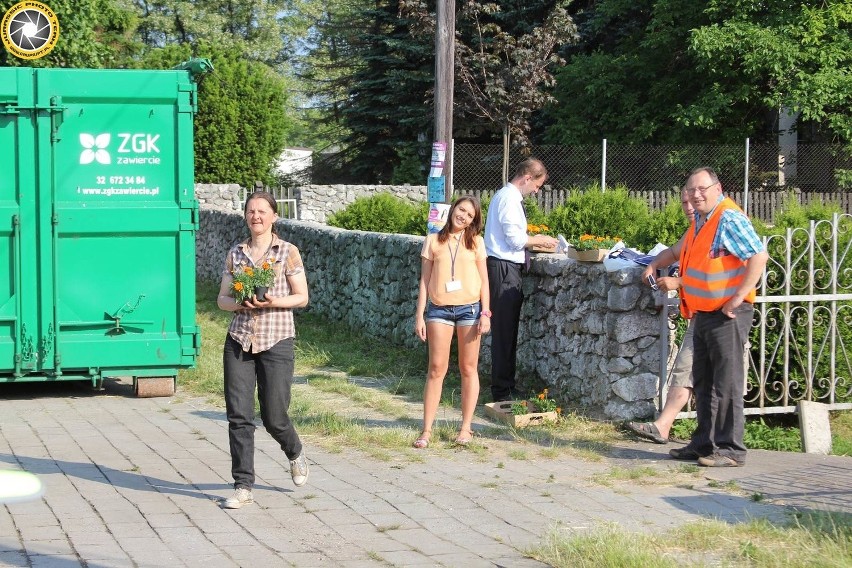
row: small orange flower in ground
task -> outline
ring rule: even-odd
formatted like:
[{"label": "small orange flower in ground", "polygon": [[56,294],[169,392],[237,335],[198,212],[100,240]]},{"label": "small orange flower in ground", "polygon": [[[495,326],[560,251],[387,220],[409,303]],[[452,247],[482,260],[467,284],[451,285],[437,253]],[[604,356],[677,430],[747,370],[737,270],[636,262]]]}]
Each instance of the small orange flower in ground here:
[{"label": "small orange flower in ground", "polygon": [[539,393],[531,396],[526,400],[514,402],[511,407],[511,411],[513,415],[519,415],[531,413],[543,413],[557,411],[557,404],[555,400],[547,397],[548,389],[544,389]]}]

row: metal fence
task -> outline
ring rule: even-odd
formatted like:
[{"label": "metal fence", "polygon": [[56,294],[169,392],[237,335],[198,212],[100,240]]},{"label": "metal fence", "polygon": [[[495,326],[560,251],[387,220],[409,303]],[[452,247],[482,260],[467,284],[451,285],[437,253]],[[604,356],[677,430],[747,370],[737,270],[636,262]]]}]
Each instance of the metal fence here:
[{"label": "metal fence", "polygon": [[[846,193],[852,186],[849,180],[852,169],[852,153],[842,145],[814,144],[799,144],[794,154],[782,155],[780,146],[776,144],[730,146],[714,145],[676,146],[623,145],[603,143],[599,146],[533,146],[530,153],[543,161],[548,169],[550,191],[543,191],[538,195],[539,206],[547,211],[564,200],[570,189],[604,183],[606,187],[626,186],[632,195],[646,197],[652,209],[663,207],[671,193],[676,191],[695,167],[709,165],[716,170],[727,193],[741,205],[745,204],[745,191],[749,196],[749,214],[771,222],[773,212],[779,208],[788,191],[793,191],[802,204],[816,200],[838,202],[848,212],[852,213],[852,200]],[[454,192],[471,193],[481,196],[493,194],[502,184],[502,145],[457,144],[454,148]],[[527,156],[513,148],[510,157],[510,171]]]},{"label": "metal fence", "polygon": [[[835,214],[832,220],[812,221],[809,227],[790,229],[784,234],[763,238],[771,257],[758,288],[752,327],[747,388],[745,395],[746,414],[795,413],[799,401],[813,401],[826,404],[832,410],[852,410],[852,280],[849,275],[852,271],[852,216]],[[668,299],[661,314],[662,361],[668,359],[669,313],[677,311],[677,299]],[[660,410],[665,402],[665,369],[660,380]],[[678,418],[694,417],[695,411],[679,413]]]}]

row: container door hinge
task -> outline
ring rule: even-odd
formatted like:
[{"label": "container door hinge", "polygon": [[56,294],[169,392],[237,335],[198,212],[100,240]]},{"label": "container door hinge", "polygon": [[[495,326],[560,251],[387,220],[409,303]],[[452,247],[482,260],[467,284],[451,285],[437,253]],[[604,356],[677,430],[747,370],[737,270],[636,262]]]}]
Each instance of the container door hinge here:
[{"label": "container door hinge", "polygon": [[180,225],[180,231],[197,231],[199,227],[198,202],[194,199],[189,200],[182,200],[178,203],[181,210],[189,210],[190,214],[190,220],[188,223],[182,222]]},{"label": "container door hinge", "polygon": [[61,105],[61,97],[57,96],[52,96],[50,99],[50,106],[44,109],[51,113],[51,141],[55,143],[61,140],[58,131],[64,121],[65,110],[67,110],[66,106]]},{"label": "container door hinge", "polygon": [[184,341],[181,350],[181,355],[187,357],[196,357],[200,354],[201,344],[201,335],[199,326],[181,326],[181,336]]}]

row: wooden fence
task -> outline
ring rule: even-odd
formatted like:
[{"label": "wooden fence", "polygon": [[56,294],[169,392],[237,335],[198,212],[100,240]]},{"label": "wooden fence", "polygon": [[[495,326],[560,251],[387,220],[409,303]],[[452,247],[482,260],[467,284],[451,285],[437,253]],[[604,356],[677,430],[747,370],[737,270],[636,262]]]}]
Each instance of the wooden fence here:
[{"label": "wooden fence", "polygon": [[[813,192],[791,191],[762,191],[750,191],[748,195],[748,213],[750,217],[758,218],[767,223],[773,223],[777,212],[782,210],[785,202],[789,197],[797,199],[800,204],[804,205],[815,202],[838,204],[843,212],[852,214],[852,193],[846,192]],[[676,193],[661,191],[630,191],[629,196],[645,199],[652,211],[663,209],[670,199],[679,199]],[[547,213],[565,201],[569,193],[566,189],[541,190],[534,198],[539,207]],[[734,191],[725,193],[743,208],[744,202],[744,191]],[[480,199],[489,199],[496,191],[472,191]]]}]

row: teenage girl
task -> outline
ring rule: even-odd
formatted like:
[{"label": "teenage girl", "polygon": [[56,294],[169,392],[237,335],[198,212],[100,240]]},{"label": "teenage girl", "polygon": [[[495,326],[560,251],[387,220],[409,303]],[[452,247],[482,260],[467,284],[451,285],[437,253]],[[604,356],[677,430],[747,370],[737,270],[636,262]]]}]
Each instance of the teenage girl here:
[{"label": "teenage girl", "polygon": [[438,233],[427,235],[421,254],[422,266],[415,322],[415,332],[421,340],[428,343],[429,361],[424,393],[423,429],[414,443],[415,448],[426,448],[430,441],[432,427],[440,400],[443,381],[447,372],[453,335],[457,336],[459,368],[461,376],[461,399],[462,421],[455,443],[468,444],[473,436],[471,425],[479,394],[478,362],[481,335],[490,331],[490,299],[484,242],[481,236],[482,218],[480,203],[475,196],[465,195],[458,198],[451,206],[446,224]]}]

